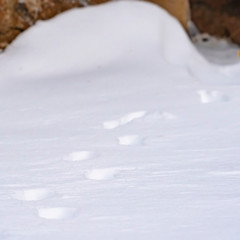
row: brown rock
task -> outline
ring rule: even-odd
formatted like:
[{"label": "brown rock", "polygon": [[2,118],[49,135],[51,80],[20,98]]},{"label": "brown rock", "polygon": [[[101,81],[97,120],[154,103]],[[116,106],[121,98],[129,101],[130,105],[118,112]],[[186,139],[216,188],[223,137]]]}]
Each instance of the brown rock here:
[{"label": "brown rock", "polygon": [[14,1],[2,0],[0,0],[0,48],[2,48],[6,47],[9,41],[9,36],[11,31],[12,20],[14,5]]},{"label": "brown rock", "polygon": [[225,37],[230,39],[239,44],[240,44],[240,0],[190,0],[191,6],[191,16],[193,21],[201,32],[206,32],[219,37]]},{"label": "brown rock", "polygon": [[20,2],[17,0],[0,0],[0,49],[4,49],[16,36],[26,29],[32,25],[39,19],[43,20],[51,18],[59,13],[71,8],[76,7],[83,6],[76,0],[71,1],[65,0],[25,0],[24,2]]}]

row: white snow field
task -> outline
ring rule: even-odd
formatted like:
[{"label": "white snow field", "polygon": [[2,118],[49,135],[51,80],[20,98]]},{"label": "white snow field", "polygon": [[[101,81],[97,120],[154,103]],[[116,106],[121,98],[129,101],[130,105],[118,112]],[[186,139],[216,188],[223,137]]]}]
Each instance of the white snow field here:
[{"label": "white snow field", "polygon": [[47,22],[40,22],[24,33],[5,51],[0,54],[0,170],[0,240],[17,240],[240,240],[240,66],[239,59],[229,56],[228,46],[221,55],[224,59],[224,65],[215,65],[209,62],[199,53],[177,21],[160,8],[149,3],[130,1],[118,1],[102,5],[68,11]]}]

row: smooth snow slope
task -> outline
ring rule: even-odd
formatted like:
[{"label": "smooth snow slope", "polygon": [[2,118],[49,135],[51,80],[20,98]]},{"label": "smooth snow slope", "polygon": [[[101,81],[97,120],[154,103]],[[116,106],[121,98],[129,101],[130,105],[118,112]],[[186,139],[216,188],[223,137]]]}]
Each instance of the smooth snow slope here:
[{"label": "smooth snow slope", "polygon": [[81,239],[88,240],[160,240],[239,240],[240,204],[240,157],[239,64],[231,66],[219,66],[208,63],[196,50],[178,23],[164,11],[148,3],[128,1],[108,3],[104,5],[69,11],[47,22],[40,22],[20,36],[0,57],[0,135],[0,239],[21,240],[77,240]]}]

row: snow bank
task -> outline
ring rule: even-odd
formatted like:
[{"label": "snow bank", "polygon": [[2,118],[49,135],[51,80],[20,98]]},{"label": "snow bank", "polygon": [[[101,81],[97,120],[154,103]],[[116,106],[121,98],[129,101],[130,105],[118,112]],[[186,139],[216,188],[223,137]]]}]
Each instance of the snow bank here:
[{"label": "snow bank", "polygon": [[58,74],[62,75],[68,72],[79,72],[90,71],[102,66],[108,65],[118,61],[122,56],[127,55],[131,58],[135,54],[152,56],[154,51],[156,56],[155,62],[164,57],[170,64],[182,67],[191,72],[194,76],[203,81],[211,81],[238,82],[238,75],[240,70],[240,64],[232,67],[222,67],[211,64],[204,59],[197,51],[178,22],[165,11],[154,5],[143,2],[126,2],[122,1],[107,4],[96,7],[90,7],[82,9],[75,9],[60,15],[50,21],[44,22],[39,22],[33,27],[22,34],[0,57],[1,64],[0,69],[3,78],[10,79],[17,77],[31,78],[42,77]]}]

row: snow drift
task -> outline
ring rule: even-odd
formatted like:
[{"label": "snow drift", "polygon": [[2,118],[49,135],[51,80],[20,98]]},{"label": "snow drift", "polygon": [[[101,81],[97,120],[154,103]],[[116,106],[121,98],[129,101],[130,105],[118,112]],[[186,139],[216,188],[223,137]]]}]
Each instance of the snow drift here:
[{"label": "snow drift", "polygon": [[0,56],[1,64],[0,69],[2,74],[6,73],[4,77],[8,79],[17,75],[19,77],[30,78],[38,73],[38,77],[45,76],[52,74],[57,74],[61,75],[65,72],[90,71],[102,66],[116,62],[125,55],[131,58],[139,54],[146,56],[157,55],[157,58],[164,58],[171,64],[182,67],[189,70],[193,75],[203,81],[225,81],[230,83],[238,81],[237,77],[240,70],[239,64],[233,67],[219,67],[209,63],[198,53],[179,23],[164,10],[156,6],[142,2],[135,3],[121,2],[105,4],[101,6],[72,10],[61,15],[50,21],[44,22],[38,22],[35,27],[22,34],[5,53]]}]

